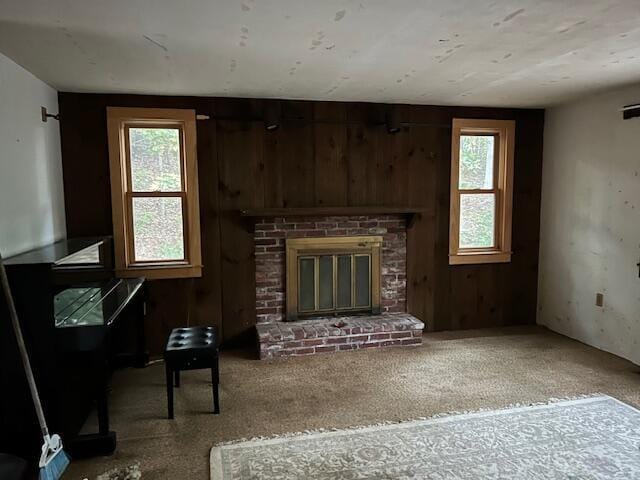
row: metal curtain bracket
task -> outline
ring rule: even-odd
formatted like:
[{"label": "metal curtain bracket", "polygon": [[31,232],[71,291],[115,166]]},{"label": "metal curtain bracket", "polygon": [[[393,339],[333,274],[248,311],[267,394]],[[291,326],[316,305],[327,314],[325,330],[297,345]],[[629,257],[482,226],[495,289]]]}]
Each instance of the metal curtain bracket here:
[{"label": "metal curtain bracket", "polygon": [[47,108],[45,107],[41,107],[41,117],[43,122],[47,122],[49,117],[59,121],[59,114],[51,114],[47,112]]}]

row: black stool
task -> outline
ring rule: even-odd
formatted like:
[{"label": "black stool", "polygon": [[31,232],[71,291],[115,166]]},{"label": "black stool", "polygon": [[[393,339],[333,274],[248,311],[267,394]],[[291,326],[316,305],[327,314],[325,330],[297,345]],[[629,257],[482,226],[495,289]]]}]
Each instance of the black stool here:
[{"label": "black stool", "polygon": [[214,414],[219,414],[219,370],[217,340],[217,333],[215,327],[186,327],[173,329],[168,339],[164,354],[166,373],[166,381],[168,404],[168,418],[173,420],[174,416],[173,387],[175,378],[175,386],[180,387],[180,371],[187,370],[210,368],[212,380],[214,405]]}]

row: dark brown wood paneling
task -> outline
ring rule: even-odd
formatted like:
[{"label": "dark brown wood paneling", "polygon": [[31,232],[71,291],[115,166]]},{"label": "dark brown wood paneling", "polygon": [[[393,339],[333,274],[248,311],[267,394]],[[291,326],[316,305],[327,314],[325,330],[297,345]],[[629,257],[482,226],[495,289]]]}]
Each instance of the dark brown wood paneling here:
[{"label": "dark brown wood paneling", "polygon": [[281,168],[280,172],[283,194],[283,207],[302,207],[315,206],[315,169],[313,125],[309,123],[290,122],[277,132],[281,139],[278,155],[280,156]]},{"label": "dark brown wood paneling", "polygon": [[190,324],[199,325],[215,325],[223,336],[224,335],[222,318],[221,263],[220,212],[218,193],[219,178],[218,173],[217,142],[217,130],[215,121],[206,120],[197,122],[199,194],[201,222],[201,235],[206,244],[202,243],[202,258],[203,266],[201,278],[193,281],[194,292],[192,298],[194,313],[194,317]]},{"label": "dark brown wood paneling", "polygon": [[105,103],[100,101],[94,96],[61,95],[59,108],[64,109],[68,118],[60,118],[61,147],[63,156],[65,203],[68,235],[73,236],[113,235],[112,223],[109,164],[108,157],[106,113]]},{"label": "dark brown wood paneling", "polygon": [[321,102],[316,104],[314,115],[314,163],[315,203],[319,206],[343,206],[348,204],[348,183],[349,179],[346,153],[347,147],[347,126],[346,121],[347,115],[346,106],[342,104]]},{"label": "dark brown wood paneling", "polygon": [[234,341],[248,332],[255,323],[255,268],[253,239],[248,230],[246,220],[240,217],[240,209],[264,207],[264,166],[263,151],[265,128],[261,122],[219,121],[217,130],[219,187],[222,279],[222,315],[224,319],[234,319],[225,323],[223,331],[225,340]]},{"label": "dark brown wood paneling", "polygon": [[[407,235],[407,257],[411,260],[407,262],[407,295],[408,309],[415,315],[422,319],[434,319],[434,299],[436,283],[435,266],[436,237],[435,221],[437,181],[437,166],[444,153],[439,150],[438,137],[443,134],[437,127],[416,126],[409,129],[406,154],[408,163],[406,167],[409,174],[407,180],[407,200],[409,205],[425,207],[426,212],[419,215]],[[434,322],[430,320],[427,324],[427,330],[434,330]]]},{"label": "dark brown wood paneling", "polygon": [[[385,205],[419,207],[423,211],[408,234],[408,310],[426,322],[429,330],[459,329],[535,322],[542,151],[543,110],[499,109],[289,101],[281,101],[282,122],[276,131],[266,131],[262,119],[264,100],[61,93],[59,97],[68,235],[73,236],[106,235],[112,231],[105,115],[107,106],[193,108],[212,117],[198,122],[198,155],[203,261],[203,277],[199,279],[168,280],[148,282],[149,300],[148,329],[152,351],[159,352],[170,329],[183,324],[218,324],[225,343],[252,337],[255,320],[255,279],[252,235],[239,213],[240,209],[290,207]],[[449,193],[451,122],[454,117],[516,119],[516,134],[512,263],[499,265],[448,266]],[[384,124],[385,112],[393,109],[404,127],[397,134],[389,134]]]}]

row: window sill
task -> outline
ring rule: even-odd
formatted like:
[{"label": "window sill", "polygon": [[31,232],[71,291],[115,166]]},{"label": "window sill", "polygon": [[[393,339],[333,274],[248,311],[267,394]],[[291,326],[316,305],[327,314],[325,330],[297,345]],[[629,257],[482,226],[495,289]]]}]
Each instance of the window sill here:
[{"label": "window sill", "polygon": [[116,276],[122,278],[143,277],[150,280],[187,278],[198,278],[202,276],[202,266],[182,265],[157,265],[131,266],[125,269],[116,270]]},{"label": "window sill", "polygon": [[507,263],[511,261],[512,252],[483,252],[461,253],[449,255],[449,264],[452,265],[485,264],[496,263]]}]

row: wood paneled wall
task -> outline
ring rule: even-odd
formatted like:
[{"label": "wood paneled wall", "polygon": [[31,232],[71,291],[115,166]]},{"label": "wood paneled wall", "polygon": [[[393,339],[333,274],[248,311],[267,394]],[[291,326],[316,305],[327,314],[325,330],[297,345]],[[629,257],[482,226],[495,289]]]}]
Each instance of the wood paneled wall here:
[{"label": "wood paneled wall", "polygon": [[[200,279],[166,280],[149,282],[148,334],[153,352],[159,352],[170,329],[183,324],[213,324],[219,326],[225,343],[254,339],[255,287],[252,235],[238,211],[244,208],[364,205],[408,206],[426,207],[427,213],[417,220],[408,235],[408,311],[426,322],[428,331],[535,323],[543,130],[543,110],[497,109],[292,101],[282,101],[282,122],[279,130],[267,131],[262,121],[265,100],[59,93],[67,227],[69,236],[110,235],[112,230],[106,121],[106,106],[193,108],[212,119],[198,121],[198,150],[203,264],[203,275]],[[516,119],[516,132],[512,262],[507,264],[448,266],[448,235],[451,122],[453,117]],[[395,109],[404,128],[397,134],[388,134],[384,125],[386,109]]]}]

